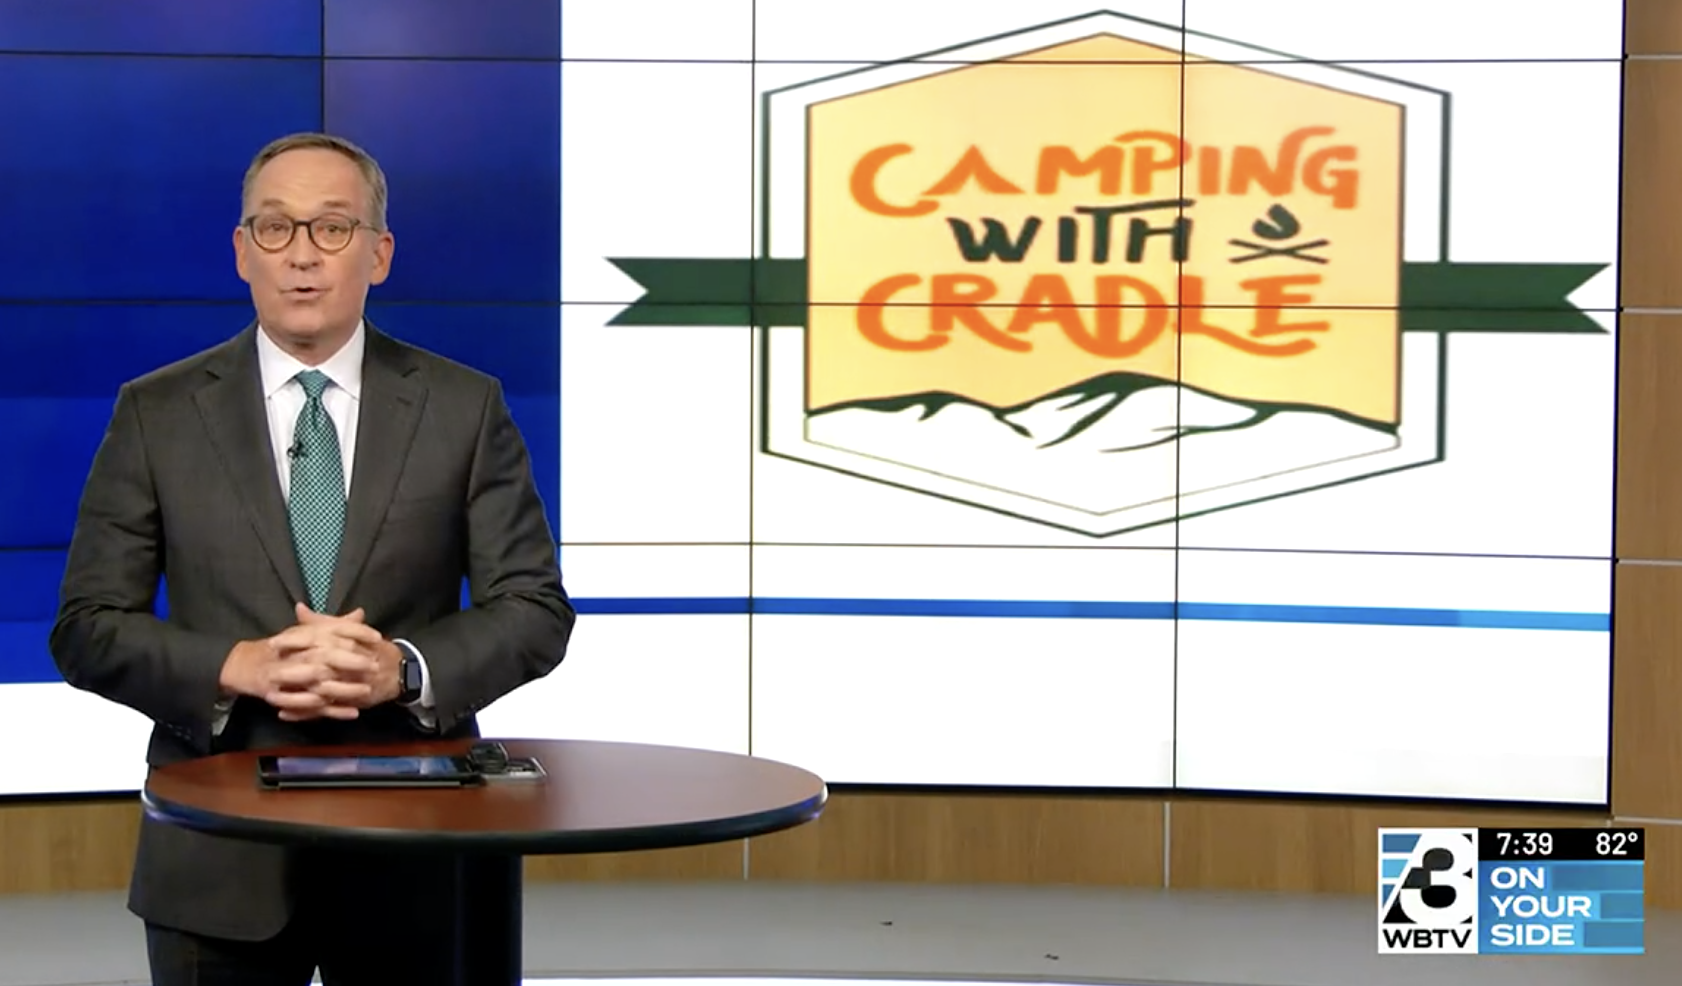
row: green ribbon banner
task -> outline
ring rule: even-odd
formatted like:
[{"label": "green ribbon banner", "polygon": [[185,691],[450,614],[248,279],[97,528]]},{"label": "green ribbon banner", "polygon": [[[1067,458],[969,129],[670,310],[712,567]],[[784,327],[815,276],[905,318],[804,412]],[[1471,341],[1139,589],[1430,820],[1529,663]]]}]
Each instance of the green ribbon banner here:
[{"label": "green ribbon banner", "polygon": [[[1403,331],[1599,334],[1605,331],[1589,315],[1567,301],[1569,295],[1608,265],[1600,264],[1473,263],[1404,263],[1401,273],[1400,308]],[[614,325],[805,327],[807,318],[807,265],[804,259],[719,259],[621,258],[609,260],[647,292],[609,322]]]}]

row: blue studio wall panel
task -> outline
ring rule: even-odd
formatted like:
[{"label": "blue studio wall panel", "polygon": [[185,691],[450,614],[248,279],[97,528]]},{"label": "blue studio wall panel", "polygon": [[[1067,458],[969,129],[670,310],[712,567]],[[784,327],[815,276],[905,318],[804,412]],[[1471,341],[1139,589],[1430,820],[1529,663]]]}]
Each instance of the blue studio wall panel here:
[{"label": "blue studio wall panel", "polygon": [[390,188],[390,223],[397,240],[392,276],[378,291],[379,300],[559,302],[560,70],[554,62],[329,61],[326,69],[325,126],[358,142],[383,163]]},{"label": "blue studio wall panel", "polygon": [[560,456],[559,437],[560,402],[559,385],[560,361],[559,308],[551,305],[428,305],[381,303],[373,299],[384,289],[376,289],[367,311],[372,324],[412,344],[498,377],[516,422],[529,448],[534,475],[552,530],[558,528]]},{"label": "blue studio wall panel", "polygon": [[321,46],[322,0],[245,0],[241,2],[196,2],[192,0],[0,0],[0,51],[26,51],[220,55],[319,56]]},{"label": "blue studio wall panel", "polygon": [[[0,366],[58,367],[54,372],[0,374],[0,408],[7,414],[12,441],[30,467],[27,482],[0,482],[0,547],[65,545],[71,536],[82,485],[110,415],[118,386],[127,381],[225,340],[250,322],[250,303],[203,304],[12,304],[0,309],[5,328],[0,331]],[[217,262],[232,269],[231,247]],[[0,595],[9,591],[12,583],[0,580]]]},{"label": "blue studio wall panel", "polygon": [[64,568],[66,548],[27,550],[0,548],[0,584],[9,590],[0,594],[0,623],[51,620],[56,613],[58,580]]},{"label": "blue studio wall panel", "polygon": [[376,288],[371,295],[366,315],[374,325],[403,340],[497,377],[508,394],[556,396],[558,386],[560,347],[557,325],[559,314],[557,305],[424,305],[381,302],[382,288]]},{"label": "blue studio wall panel", "polygon": [[370,319],[398,337],[497,376],[530,451],[534,474],[552,524],[557,523],[559,459],[560,10],[557,0],[500,0],[493,8],[451,0],[257,0],[243,4],[192,0],[0,0],[0,148],[0,180],[22,193],[0,198],[0,221],[26,244],[0,267],[0,365],[52,367],[50,372],[0,375],[0,413],[7,414],[14,457],[31,468],[0,476],[0,682],[56,681],[45,645],[82,485],[122,383],[229,338],[252,320],[248,291],[235,272],[231,244],[243,171],[262,144],[290,132],[327,129],[362,143],[382,161],[391,185],[390,217],[398,242],[392,279],[370,293]]},{"label": "blue studio wall panel", "polygon": [[560,455],[560,403],[558,395],[530,395],[509,393],[505,395],[511,416],[526,442],[530,455],[535,484],[544,504],[545,512],[552,534],[558,538]]},{"label": "blue studio wall panel", "polygon": [[0,197],[0,226],[16,246],[0,269],[0,299],[201,299],[246,297],[231,261],[231,234],[239,218],[239,182],[253,152],[275,136],[319,126],[321,93],[319,65],[309,60],[0,55],[0,154],[0,172],[9,188],[28,192]]},{"label": "blue studio wall panel", "polygon": [[4,513],[0,515],[0,547],[48,547],[69,544],[83,482],[111,415],[113,396],[42,398],[15,398],[0,396],[0,413],[8,423],[12,460],[28,464],[27,471],[19,470],[20,481],[9,480],[2,485]]},{"label": "blue studio wall panel", "polygon": [[50,621],[0,622],[0,685],[41,683],[63,681],[53,662],[46,643],[52,625]]},{"label": "blue studio wall panel", "polygon": [[[4,308],[5,330],[0,332],[0,366],[32,365],[64,368],[61,372],[0,375],[0,397],[98,397],[113,401],[120,384],[227,339],[252,321],[253,313],[248,299],[216,302],[97,304],[88,303],[12,304]],[[230,245],[216,262],[232,272],[234,261]],[[0,486],[1,498],[10,486]]]},{"label": "blue studio wall panel", "polygon": [[557,0],[496,0],[494,6],[458,0],[331,0],[326,4],[325,54],[329,57],[560,59],[561,7]]}]

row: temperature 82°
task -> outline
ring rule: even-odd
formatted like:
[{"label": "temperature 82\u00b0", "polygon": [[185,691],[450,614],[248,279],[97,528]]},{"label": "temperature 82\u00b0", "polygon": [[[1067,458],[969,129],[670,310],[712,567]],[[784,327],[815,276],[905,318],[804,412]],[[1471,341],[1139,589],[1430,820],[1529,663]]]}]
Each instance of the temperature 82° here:
[{"label": "temperature 82\u00b0", "polygon": [[1639,828],[1612,828],[1596,833],[1594,841],[1594,852],[1597,857],[1613,860],[1644,860],[1645,854],[1644,830]]}]

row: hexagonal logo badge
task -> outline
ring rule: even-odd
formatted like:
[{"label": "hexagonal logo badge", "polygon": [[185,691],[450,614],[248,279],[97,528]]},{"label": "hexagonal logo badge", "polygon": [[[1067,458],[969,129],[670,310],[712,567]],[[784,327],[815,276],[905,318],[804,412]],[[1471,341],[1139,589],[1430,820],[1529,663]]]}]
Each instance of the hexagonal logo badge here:
[{"label": "hexagonal logo badge", "polygon": [[764,96],[761,256],[750,260],[614,259],[648,291],[617,324],[750,324],[762,331],[762,447],[768,453],[1099,537],[1432,463],[1443,458],[1445,332],[1603,332],[1566,297],[1605,265],[1449,263],[1445,248],[1448,94],[1363,71],[1314,63],[1112,13],[1099,13],[780,89]]}]

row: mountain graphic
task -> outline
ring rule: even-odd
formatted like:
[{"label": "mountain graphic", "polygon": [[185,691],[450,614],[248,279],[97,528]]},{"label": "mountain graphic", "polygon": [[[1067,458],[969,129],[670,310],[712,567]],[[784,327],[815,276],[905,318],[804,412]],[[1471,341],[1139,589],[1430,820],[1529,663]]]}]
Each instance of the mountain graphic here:
[{"label": "mountain graphic", "polygon": [[1051,448],[1088,435],[1087,443],[1104,452],[1118,452],[1172,442],[1191,435],[1256,427],[1281,414],[1321,414],[1359,426],[1392,434],[1396,429],[1390,424],[1361,418],[1336,409],[1304,404],[1252,401],[1228,397],[1158,377],[1133,373],[1108,373],[1021,404],[999,408],[944,391],[836,404],[816,412],[813,417],[856,409],[897,414],[913,409],[924,422],[942,413],[986,415],[1039,448]]},{"label": "mountain graphic", "polygon": [[1382,452],[1397,445],[1397,427],[1323,406],[1237,399],[1156,376],[1109,372],[1013,406],[997,407],[946,391],[838,403],[813,412],[807,419],[808,439],[938,474],[1010,490],[1082,510],[1100,513],[1353,456]]}]

